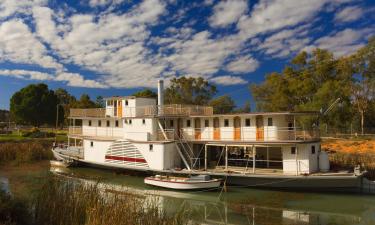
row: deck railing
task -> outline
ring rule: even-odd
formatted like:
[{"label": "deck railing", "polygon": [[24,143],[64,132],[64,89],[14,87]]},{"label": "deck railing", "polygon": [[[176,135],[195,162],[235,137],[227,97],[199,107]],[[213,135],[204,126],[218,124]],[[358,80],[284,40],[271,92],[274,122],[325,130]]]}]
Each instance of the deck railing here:
[{"label": "deck railing", "polygon": [[122,128],[110,127],[85,127],[85,129],[82,129],[82,127],[76,126],[70,126],[69,129],[69,135],[89,136],[90,137],[104,137],[119,138],[123,137],[123,130]]},{"label": "deck railing", "polygon": [[267,127],[265,127],[261,130],[257,130],[256,128],[248,127],[235,128],[231,127],[224,127],[216,129],[211,127],[206,128],[183,128],[181,131],[185,138],[190,141],[240,141],[244,142],[249,141],[292,141],[315,140],[320,139],[319,130],[315,129],[307,130],[303,130],[300,128]]},{"label": "deck railing", "polygon": [[71,108],[70,111],[70,117],[77,117],[81,118],[92,117],[102,118],[105,117],[106,113],[106,109],[104,108],[93,108],[83,109]]},{"label": "deck railing", "polygon": [[175,104],[170,105],[156,106],[157,105],[150,106],[128,107],[127,106],[123,107],[121,113],[120,113],[113,108],[101,108],[79,109],[70,109],[70,117],[82,118],[91,117],[101,118],[108,117],[132,117],[155,116],[184,116],[199,115],[206,116],[213,115],[213,108],[206,106],[185,105]]}]

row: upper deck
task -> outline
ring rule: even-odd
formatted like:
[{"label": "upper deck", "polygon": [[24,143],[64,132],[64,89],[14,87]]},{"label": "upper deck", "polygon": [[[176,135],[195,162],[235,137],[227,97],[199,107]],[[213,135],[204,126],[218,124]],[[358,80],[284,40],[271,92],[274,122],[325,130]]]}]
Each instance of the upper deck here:
[{"label": "upper deck", "polygon": [[104,118],[109,117],[122,118],[157,117],[173,117],[196,116],[209,116],[213,115],[213,108],[205,106],[186,105],[176,104],[172,104],[170,105],[165,105],[161,106],[153,105],[143,106],[139,106],[131,107],[133,106],[117,107],[96,108],[84,109],[70,109],[70,118]]}]

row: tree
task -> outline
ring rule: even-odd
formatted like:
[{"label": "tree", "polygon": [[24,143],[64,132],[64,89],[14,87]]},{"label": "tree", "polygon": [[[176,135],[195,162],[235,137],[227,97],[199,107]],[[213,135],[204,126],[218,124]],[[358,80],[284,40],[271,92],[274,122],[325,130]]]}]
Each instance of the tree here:
[{"label": "tree", "polygon": [[90,96],[86,94],[82,94],[79,100],[74,104],[72,108],[96,108],[97,106],[90,98]]},{"label": "tree", "polygon": [[250,101],[246,101],[244,105],[240,108],[236,109],[235,112],[242,113],[247,113],[251,112],[251,106]]},{"label": "tree", "polygon": [[170,85],[165,91],[165,103],[170,104],[185,104],[204,105],[208,104],[208,103],[217,92],[216,86],[208,83],[208,81],[200,77],[196,78],[190,77],[189,78],[183,77],[178,78],[172,78]]},{"label": "tree", "polygon": [[352,81],[351,77],[352,73],[349,62],[343,59],[338,60],[334,58],[333,54],[326,50],[316,49],[310,54],[302,52],[292,59],[290,64],[285,67],[282,73],[272,73],[266,76],[265,81],[260,84],[252,84],[250,87],[258,110],[267,111],[305,111],[325,109],[339,97],[341,100],[340,104],[336,107],[326,116],[322,118],[323,122],[334,127],[346,127],[352,119],[351,106],[351,93],[350,89]]},{"label": "tree", "polygon": [[52,125],[55,123],[56,115],[56,107],[59,101],[57,97],[52,90],[49,90],[47,84],[31,84],[17,92],[11,97],[10,104],[10,111],[12,115],[16,122],[26,124],[30,124],[37,127],[43,124],[47,124]]},{"label": "tree", "polygon": [[151,98],[157,98],[157,93],[149,89],[144,89],[142,90],[141,90],[132,94],[132,96],[138,97]]},{"label": "tree", "polygon": [[77,101],[75,97],[69,94],[66,90],[62,88],[59,88],[55,90],[55,94],[57,97],[59,101],[60,107],[64,110],[60,111],[59,112],[59,122],[62,122],[62,118],[64,120],[67,125],[67,120],[69,115],[70,107],[76,105],[76,104]]},{"label": "tree", "polygon": [[366,113],[371,106],[375,100],[375,37],[372,37],[369,42],[368,45],[359,50],[353,57],[355,67],[355,71],[357,76],[353,85],[352,90],[355,104],[360,114],[361,133],[364,134],[365,117]]},{"label": "tree", "polygon": [[218,113],[222,114],[232,112],[235,107],[236,107],[234,102],[232,98],[231,97],[227,95],[223,95],[214,99],[209,102],[209,105],[213,107],[214,111],[214,113]]}]

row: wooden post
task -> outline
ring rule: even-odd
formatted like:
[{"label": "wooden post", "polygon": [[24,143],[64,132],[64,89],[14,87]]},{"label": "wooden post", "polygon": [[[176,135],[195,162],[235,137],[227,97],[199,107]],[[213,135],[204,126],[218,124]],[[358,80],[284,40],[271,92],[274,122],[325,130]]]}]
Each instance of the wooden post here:
[{"label": "wooden post", "polygon": [[205,154],[204,158],[205,156],[204,160],[205,166],[204,170],[207,171],[207,146],[205,143]]},{"label": "wooden post", "polygon": [[255,162],[256,164],[255,155],[255,147],[253,144],[252,148],[253,162],[253,172],[255,175]]},{"label": "wooden post", "polygon": [[267,156],[266,154],[267,162],[267,168],[269,168],[269,147],[267,144]]},{"label": "wooden post", "polygon": [[299,165],[298,160],[298,149],[296,144],[295,146],[295,154],[296,168],[296,174],[298,177],[299,171],[299,166],[298,163]]},{"label": "wooden post", "polygon": [[228,170],[228,147],[229,146],[225,145],[225,170]]}]

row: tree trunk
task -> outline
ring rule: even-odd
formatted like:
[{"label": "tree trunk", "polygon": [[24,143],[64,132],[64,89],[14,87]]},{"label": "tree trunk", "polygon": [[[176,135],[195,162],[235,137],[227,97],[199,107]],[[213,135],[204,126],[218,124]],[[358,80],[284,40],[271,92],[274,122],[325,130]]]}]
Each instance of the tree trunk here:
[{"label": "tree trunk", "polygon": [[364,110],[361,110],[361,132],[363,136],[364,133]]}]

